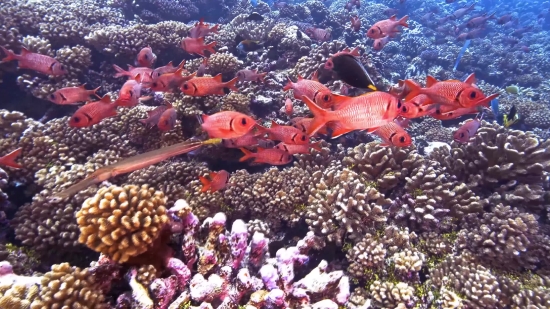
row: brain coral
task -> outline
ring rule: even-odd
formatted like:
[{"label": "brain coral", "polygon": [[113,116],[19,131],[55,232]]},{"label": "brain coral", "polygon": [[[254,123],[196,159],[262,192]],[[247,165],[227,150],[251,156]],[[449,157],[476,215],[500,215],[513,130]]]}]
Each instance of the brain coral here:
[{"label": "brain coral", "polygon": [[121,263],[126,261],[131,257],[136,256],[146,251],[149,245],[157,238],[168,219],[165,206],[166,200],[163,193],[150,188],[146,185],[140,187],[133,185],[127,185],[123,187],[112,186],[100,189],[94,197],[86,200],[81,209],[76,215],[78,224],[81,232],[79,242],[84,243],[89,247],[108,256],[112,259]]}]

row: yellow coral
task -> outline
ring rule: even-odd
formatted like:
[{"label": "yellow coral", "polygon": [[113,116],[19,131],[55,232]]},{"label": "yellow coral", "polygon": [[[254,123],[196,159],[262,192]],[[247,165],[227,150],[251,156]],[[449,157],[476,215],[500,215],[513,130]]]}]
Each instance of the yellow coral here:
[{"label": "yellow coral", "polygon": [[38,293],[38,286],[34,285],[29,286],[14,284],[16,285],[4,285],[0,287],[0,308],[21,309],[25,309],[30,308],[31,303],[36,297]]},{"label": "yellow coral", "polygon": [[130,258],[145,252],[150,244],[158,237],[164,224],[168,222],[165,205],[166,199],[163,192],[154,190],[146,185],[140,187],[133,185],[127,185],[123,187],[112,186],[108,188],[101,188],[94,197],[87,199],[83,204],[82,208],[76,215],[81,234],[78,242],[85,244],[95,251],[100,252],[121,263],[125,262]]},{"label": "yellow coral", "polygon": [[41,283],[41,288],[37,298],[33,301],[30,307],[32,309],[74,308],[91,309],[105,308],[105,304],[103,303],[104,297],[102,293],[95,284],[95,278],[89,274],[88,269],[81,269],[76,267],[72,267],[67,263],[57,265],[53,265],[50,272],[46,273],[43,277]]}]

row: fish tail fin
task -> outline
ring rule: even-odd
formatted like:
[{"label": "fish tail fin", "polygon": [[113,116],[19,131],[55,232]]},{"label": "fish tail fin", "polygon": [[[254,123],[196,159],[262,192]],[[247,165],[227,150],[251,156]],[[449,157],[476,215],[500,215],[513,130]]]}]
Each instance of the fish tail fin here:
[{"label": "fish tail fin", "polygon": [[312,113],[313,113],[314,117],[305,135],[311,136],[321,129],[329,120],[327,118],[327,111],[322,109],[318,106],[310,99],[306,96],[302,96],[301,100],[306,104]]},{"label": "fish tail fin", "polygon": [[405,80],[405,87],[409,87],[410,91],[410,92],[405,99],[405,101],[408,101],[420,94],[421,90],[421,89],[418,85],[413,82],[409,80]]},{"label": "fish tail fin", "polygon": [[205,46],[205,50],[209,51],[212,55],[213,54],[217,51],[214,50],[215,45],[216,47],[217,42],[215,41],[210,43],[206,45]]},{"label": "fish tail fin", "polygon": [[289,79],[291,78],[287,76],[288,81],[286,85],[283,87],[283,91],[287,91],[293,88],[293,83],[291,79]]},{"label": "fish tail fin", "polygon": [[18,163],[15,162],[15,159],[21,154],[22,150],[22,148],[18,148],[5,156],[1,158],[0,163],[2,165],[8,166],[14,168],[18,168],[16,169],[22,168],[22,165]]},{"label": "fish tail fin", "polygon": [[360,55],[359,51],[359,47],[358,46],[354,48],[350,53],[352,56],[359,57]]},{"label": "fish tail fin", "polygon": [[310,143],[310,148],[311,148],[319,152],[322,152],[321,143],[321,141],[316,141],[318,142],[315,142],[311,144]]},{"label": "fish tail fin", "polygon": [[409,17],[410,16],[406,15],[402,17],[399,21],[399,25],[404,26],[402,27],[407,27],[407,28],[409,27],[407,21]]},{"label": "fish tail fin", "polygon": [[255,154],[254,153],[250,151],[245,148],[239,148],[244,154],[244,156],[239,159],[239,162],[243,162],[251,158],[254,158],[255,156]]},{"label": "fish tail fin", "polygon": [[13,51],[9,50],[2,46],[0,46],[0,47],[5,55],[7,55],[0,61],[3,62],[8,62],[13,60],[17,60],[17,56]]},{"label": "fish tail fin", "polygon": [[238,78],[236,77],[232,79],[224,84],[224,88],[225,87],[233,91],[238,92],[239,89],[236,86],[236,82],[237,84]]},{"label": "fish tail fin", "polygon": [[201,192],[205,192],[209,189],[211,185],[211,181],[206,178],[202,176],[199,176],[199,179],[203,186],[201,190]]},{"label": "fish tail fin", "polygon": [[262,82],[265,82],[265,76],[269,73],[267,72],[263,72],[265,73],[258,74],[258,80]]},{"label": "fish tail fin", "polygon": [[130,75],[129,74],[129,72],[123,69],[122,68],[115,64],[113,64],[113,67],[117,73],[113,76],[116,78],[126,76]]},{"label": "fish tail fin", "polygon": [[100,86],[94,89],[90,90],[90,94],[95,96],[99,99],[101,99],[101,98],[96,92],[102,87]]},{"label": "fish tail fin", "polygon": [[183,69],[186,63],[186,62],[185,58],[184,61],[183,59],[177,67],[176,66],[177,70],[182,69]]}]

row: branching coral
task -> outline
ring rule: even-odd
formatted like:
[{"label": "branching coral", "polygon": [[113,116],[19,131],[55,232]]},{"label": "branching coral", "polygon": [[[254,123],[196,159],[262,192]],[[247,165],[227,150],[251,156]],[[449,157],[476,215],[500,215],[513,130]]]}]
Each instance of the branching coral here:
[{"label": "branching coral", "polygon": [[128,185],[122,187],[112,186],[108,188],[101,188],[94,197],[86,200],[83,205],[81,210],[77,212],[76,217],[81,233],[79,241],[94,250],[105,254],[116,261],[123,262],[146,251],[151,244],[159,235],[164,225],[168,220],[166,213],[164,193],[144,185],[140,188],[136,186]]}]

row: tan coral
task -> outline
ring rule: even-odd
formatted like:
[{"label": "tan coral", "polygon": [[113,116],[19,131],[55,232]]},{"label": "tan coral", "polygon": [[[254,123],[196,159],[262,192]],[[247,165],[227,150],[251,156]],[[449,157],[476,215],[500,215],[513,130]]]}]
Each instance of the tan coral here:
[{"label": "tan coral", "polygon": [[81,209],[76,215],[77,220],[81,233],[79,241],[94,250],[103,253],[118,262],[122,263],[133,257],[145,252],[155,239],[159,236],[164,224],[168,222],[165,205],[166,200],[163,193],[145,185],[140,187],[133,185],[127,185],[123,187],[112,186],[108,188],[101,188],[94,197],[86,200]]},{"label": "tan coral", "polygon": [[42,279],[40,292],[37,298],[32,302],[31,309],[45,309],[68,308],[97,309],[103,309],[108,307],[103,302],[105,297],[95,282],[95,277],[91,276],[88,269],[81,269],[76,267],[72,267],[66,263],[51,266],[51,271],[45,274]]},{"label": "tan coral", "polygon": [[234,56],[227,52],[223,53],[215,53],[211,55],[208,59],[209,74],[216,75],[220,73],[233,73],[237,71],[242,63]]},{"label": "tan coral", "polygon": [[30,308],[32,302],[37,296],[40,288],[36,285],[31,285],[29,286],[17,284],[2,284],[0,287],[0,308],[13,309],[26,309]]},{"label": "tan coral", "polygon": [[382,309],[397,308],[406,308],[413,307],[415,302],[414,288],[403,282],[394,283],[390,282],[382,282],[377,280],[373,282],[370,286],[370,290],[374,299],[376,304],[380,305]]},{"label": "tan coral", "polygon": [[246,96],[242,94],[236,92],[232,92],[223,98],[223,102],[220,109],[222,111],[236,111],[247,114],[250,114],[250,99]]},{"label": "tan coral", "polygon": [[147,287],[157,278],[157,271],[153,265],[142,265],[138,268],[137,269],[137,273],[136,280],[144,286]]}]

